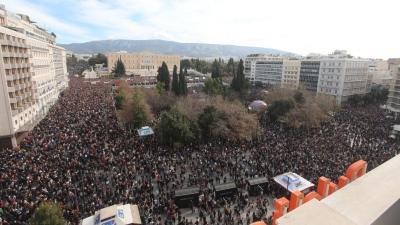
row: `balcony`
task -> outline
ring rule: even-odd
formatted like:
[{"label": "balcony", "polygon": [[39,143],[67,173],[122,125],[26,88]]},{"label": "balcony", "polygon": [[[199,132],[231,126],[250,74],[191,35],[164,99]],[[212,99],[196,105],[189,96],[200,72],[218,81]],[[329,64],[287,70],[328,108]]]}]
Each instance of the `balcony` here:
[{"label": "balcony", "polygon": [[12,65],[10,64],[4,64],[4,69],[12,69]]},{"label": "balcony", "polygon": [[10,103],[12,103],[16,104],[17,103],[17,99],[15,98],[10,98]]},{"label": "balcony", "polygon": [[11,81],[19,79],[17,78],[19,77],[15,74],[11,74],[13,75],[7,75],[6,77],[6,81]]},{"label": "balcony", "polygon": [[22,108],[18,107],[14,110],[12,110],[12,116],[15,116],[22,112]]},{"label": "balcony", "polygon": [[4,46],[8,45],[8,44],[7,40],[1,39],[0,40],[0,44]]},{"label": "balcony", "polygon": [[10,92],[15,92],[16,90],[14,86],[12,87],[7,87],[9,93]]},{"label": "balcony", "polygon": [[10,52],[3,52],[3,57],[10,57]]},{"label": "balcony", "polygon": [[23,96],[21,95],[17,96],[15,98],[17,101],[18,102],[22,100],[23,98]]}]

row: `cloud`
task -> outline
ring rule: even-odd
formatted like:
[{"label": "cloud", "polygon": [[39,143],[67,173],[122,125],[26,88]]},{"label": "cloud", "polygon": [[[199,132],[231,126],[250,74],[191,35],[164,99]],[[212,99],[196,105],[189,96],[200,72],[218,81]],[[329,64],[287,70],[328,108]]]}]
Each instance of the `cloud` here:
[{"label": "cloud", "polygon": [[47,9],[37,4],[33,4],[22,0],[9,1],[6,6],[6,10],[15,13],[28,15],[32,21],[35,21],[38,26],[43,27],[48,30],[51,29],[52,32],[56,33],[58,37],[57,40],[67,39],[79,41],[80,39],[76,37],[78,33],[83,38],[91,39],[95,38],[92,35],[88,34],[84,28],[79,25],[68,22],[56,17],[50,15],[46,13]]},{"label": "cloud", "polygon": [[352,1],[338,0],[327,5],[315,0],[308,0],[300,1],[296,0],[278,1],[252,0],[244,2],[237,2],[229,0],[113,0],[36,0],[34,5],[27,0],[14,0],[6,3],[6,7],[15,12],[27,14],[39,24],[46,23],[57,34],[59,42],[83,42],[108,38],[121,39],[152,39],[156,38],[181,42],[221,44],[267,47],[285,50],[305,55],[310,52],[330,53],[336,48],[347,49],[350,54],[368,57],[381,57],[388,56],[395,57],[398,53],[399,46],[395,35],[388,35],[384,33],[393,30],[389,21],[393,21],[392,15],[396,15],[396,7],[385,7],[392,4],[389,0],[381,0],[379,4],[365,4],[359,0]]}]

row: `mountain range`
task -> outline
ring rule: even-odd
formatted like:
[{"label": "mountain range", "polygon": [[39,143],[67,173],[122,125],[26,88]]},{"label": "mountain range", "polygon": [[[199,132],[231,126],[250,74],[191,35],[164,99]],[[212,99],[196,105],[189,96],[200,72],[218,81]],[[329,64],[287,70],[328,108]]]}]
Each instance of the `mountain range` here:
[{"label": "mountain range", "polygon": [[59,44],[59,45],[67,50],[77,54],[92,54],[112,52],[123,50],[130,52],[152,51],[152,52],[164,54],[168,53],[177,54],[181,56],[196,57],[218,57],[222,56],[241,57],[245,57],[246,55],[259,53],[270,54],[286,54],[291,52],[289,52],[268,48],[254,47],[227,45],[195,43],[183,43],[161,40],[100,40],[98,41],[94,41],[83,43]]}]

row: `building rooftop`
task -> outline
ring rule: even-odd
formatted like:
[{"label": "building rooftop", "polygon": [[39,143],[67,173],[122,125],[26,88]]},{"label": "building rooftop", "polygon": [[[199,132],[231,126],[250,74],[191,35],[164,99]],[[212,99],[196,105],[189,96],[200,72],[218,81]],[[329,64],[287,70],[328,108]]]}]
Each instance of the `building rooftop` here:
[{"label": "building rooftop", "polygon": [[305,224],[309,225],[350,224],[364,225],[369,224],[397,224],[400,219],[400,214],[398,213],[400,209],[400,178],[400,155],[397,155],[385,163],[320,201],[313,200],[288,213],[277,220],[277,225],[298,225]]}]

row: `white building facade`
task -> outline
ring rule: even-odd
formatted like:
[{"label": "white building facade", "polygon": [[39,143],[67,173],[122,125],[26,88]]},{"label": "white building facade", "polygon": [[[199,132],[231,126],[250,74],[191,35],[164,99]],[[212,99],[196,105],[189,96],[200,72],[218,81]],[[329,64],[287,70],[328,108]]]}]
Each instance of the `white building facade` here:
[{"label": "white building facade", "polygon": [[252,54],[247,56],[244,62],[244,69],[245,77],[250,79],[249,80],[253,83],[257,82],[261,82],[265,84],[281,84],[282,80],[282,70],[284,58],[277,56],[271,56],[264,54]]},{"label": "white building facade", "polygon": [[0,147],[16,147],[18,141],[23,138],[23,134],[32,129],[37,122],[45,115],[50,107],[57,99],[61,91],[68,87],[68,80],[66,68],[65,50],[55,45],[55,37],[36,25],[32,24],[27,16],[14,14],[6,11],[4,5],[0,5],[0,42],[1,46],[0,55],[1,60],[0,65],[0,108]]},{"label": "white building facade", "polygon": [[265,84],[280,85],[284,88],[295,89],[298,87],[299,83],[301,63],[299,59],[293,57],[285,56],[278,56],[263,54],[252,54],[247,56],[244,62],[244,71],[246,78],[249,78],[250,82],[254,83],[257,82],[261,82]]},{"label": "white building facade", "polygon": [[336,99],[337,103],[340,104],[347,101],[350,96],[358,94],[361,95],[371,92],[372,77],[368,73],[369,59],[363,59],[349,58],[346,51],[335,51],[334,53],[325,58],[321,58],[319,78],[317,90],[317,94],[325,94]]},{"label": "white building facade", "polygon": [[281,87],[284,88],[290,89],[294,89],[298,88],[299,84],[301,61],[297,59],[284,59],[282,69],[282,80]]},{"label": "white building facade", "polygon": [[388,98],[387,103],[388,107],[393,111],[398,112],[400,112],[400,66],[393,66],[391,69],[392,72],[395,73],[393,77],[393,80],[390,86]]},{"label": "white building facade", "polygon": [[370,60],[351,57],[345,50],[336,50],[334,53],[324,57],[320,54],[313,54],[304,59],[298,59],[292,56],[278,56],[262,54],[252,54],[247,56],[244,64],[245,68],[244,72],[246,77],[253,83],[257,82],[261,82],[265,84],[279,85],[283,88],[296,89],[301,83],[305,90],[318,94],[325,94],[336,99],[337,103],[340,104],[347,101],[348,97],[356,94],[363,95],[371,91],[373,74],[369,74],[368,70],[370,64]]}]

